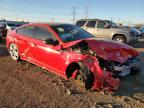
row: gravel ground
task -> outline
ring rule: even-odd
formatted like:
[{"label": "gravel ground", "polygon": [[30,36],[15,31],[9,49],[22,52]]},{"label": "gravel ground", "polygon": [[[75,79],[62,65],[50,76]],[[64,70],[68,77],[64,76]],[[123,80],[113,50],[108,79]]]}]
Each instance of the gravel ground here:
[{"label": "gravel ground", "polygon": [[[142,70],[142,72],[140,76],[133,77],[129,77],[122,79],[121,78],[121,82],[119,90],[115,92],[111,92],[107,93],[100,91],[102,92],[93,92],[85,91],[74,85],[76,85],[74,81],[67,81],[60,77],[54,74],[42,69],[41,68],[27,62],[22,61],[20,62],[13,61],[9,56],[4,44],[0,44],[0,98],[0,107],[9,108],[17,107],[18,108],[32,108],[34,107],[39,108],[43,107],[52,108],[103,108],[143,108],[144,106],[144,72],[143,74],[144,68],[144,63],[141,64]],[[141,53],[141,58],[144,59],[144,40],[142,40],[138,43],[134,44],[132,44],[133,47]]]}]

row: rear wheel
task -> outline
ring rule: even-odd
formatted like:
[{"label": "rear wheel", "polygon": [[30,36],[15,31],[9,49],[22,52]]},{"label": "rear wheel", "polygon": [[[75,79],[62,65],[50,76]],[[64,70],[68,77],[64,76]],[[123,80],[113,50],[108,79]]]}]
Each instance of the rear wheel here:
[{"label": "rear wheel", "polygon": [[18,49],[16,45],[17,44],[11,43],[9,47],[9,51],[10,55],[13,60],[18,61],[19,59],[19,54]]},{"label": "rear wheel", "polygon": [[119,43],[127,43],[127,42],[126,38],[122,35],[118,35],[114,37],[113,40]]}]

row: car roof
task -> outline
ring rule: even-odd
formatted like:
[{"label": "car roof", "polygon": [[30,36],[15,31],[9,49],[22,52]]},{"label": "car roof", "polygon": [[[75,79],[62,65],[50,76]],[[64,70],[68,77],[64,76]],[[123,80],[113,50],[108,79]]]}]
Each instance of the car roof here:
[{"label": "car roof", "polygon": [[80,21],[95,21],[100,19],[79,19],[81,20],[77,20]]},{"label": "car roof", "polygon": [[49,22],[47,23],[33,23],[25,24],[22,26],[27,26],[40,25],[47,25],[52,26],[65,25],[71,25],[73,24],[63,23],[57,23]]},{"label": "car roof", "polygon": [[48,26],[53,26],[66,25],[71,25],[73,24],[63,23],[55,23],[49,22],[51,23],[33,23],[25,24],[16,28],[15,30],[19,29],[23,27],[32,26],[43,26],[41,25]]}]

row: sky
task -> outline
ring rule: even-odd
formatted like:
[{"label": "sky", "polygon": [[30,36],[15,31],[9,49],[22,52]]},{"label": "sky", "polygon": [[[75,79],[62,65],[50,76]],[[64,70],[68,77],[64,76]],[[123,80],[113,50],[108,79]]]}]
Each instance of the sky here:
[{"label": "sky", "polygon": [[75,12],[76,12],[75,16],[76,20],[86,18],[106,19],[112,20],[116,22],[129,23],[144,23],[144,0],[0,0],[0,19],[5,18],[3,19],[14,20],[21,20],[33,22],[52,22],[50,21],[59,22],[63,22],[72,23],[73,21],[73,7],[76,7]]}]

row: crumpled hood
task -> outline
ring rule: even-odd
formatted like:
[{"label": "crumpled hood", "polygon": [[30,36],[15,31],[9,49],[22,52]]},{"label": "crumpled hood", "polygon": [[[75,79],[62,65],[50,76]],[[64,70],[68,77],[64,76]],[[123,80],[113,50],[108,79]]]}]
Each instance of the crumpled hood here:
[{"label": "crumpled hood", "polygon": [[122,63],[126,62],[129,58],[138,56],[139,54],[138,52],[131,47],[127,45],[123,44],[120,44],[115,42],[102,40],[90,39],[83,39],[85,40],[80,40],[68,43],[64,45],[64,48],[72,46],[83,41],[86,41],[93,52],[94,51],[97,55],[98,56],[104,59],[105,60],[109,60],[118,62]]},{"label": "crumpled hood", "polygon": [[110,60],[115,61],[122,63],[126,62],[129,58],[138,56],[139,54],[138,52],[131,47],[127,45],[123,44],[120,44],[115,42],[100,40],[86,40],[86,41],[89,45],[91,48],[91,50],[95,51],[98,56],[106,60]]}]

